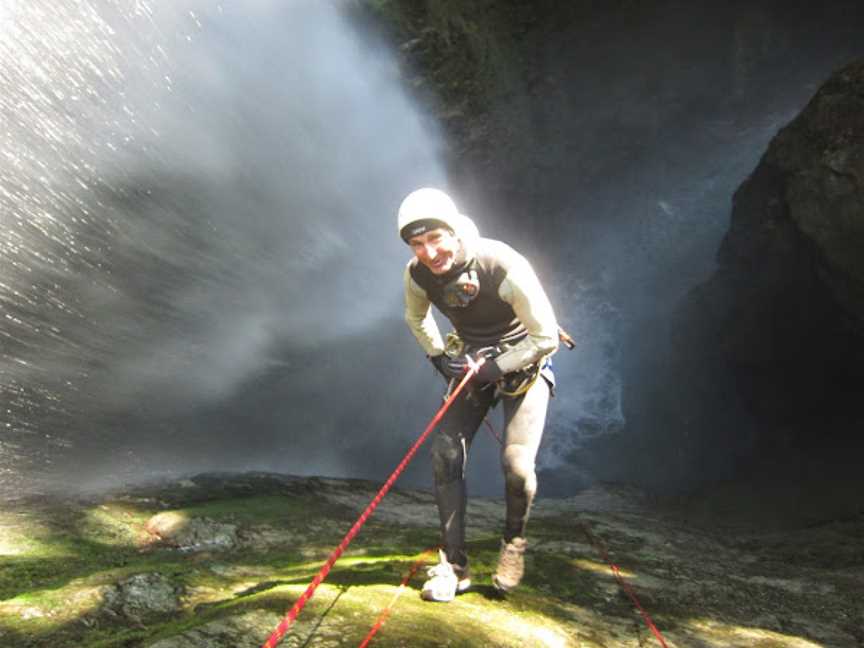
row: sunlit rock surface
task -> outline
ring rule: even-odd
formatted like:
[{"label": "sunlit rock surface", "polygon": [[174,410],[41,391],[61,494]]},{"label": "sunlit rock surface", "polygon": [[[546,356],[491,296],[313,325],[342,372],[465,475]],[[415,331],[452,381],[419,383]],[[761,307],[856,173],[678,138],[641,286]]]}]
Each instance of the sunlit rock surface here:
[{"label": "sunlit rock surface", "polygon": [[229,524],[221,524],[205,518],[201,519],[195,518],[190,519],[183,515],[175,512],[165,512],[154,515],[145,525],[145,529],[153,538],[154,542],[160,543],[186,551],[197,551],[227,549],[233,547],[236,543],[236,526]]},{"label": "sunlit rock surface", "polygon": [[[471,500],[468,537],[475,587],[449,604],[428,604],[418,598],[423,572],[412,580],[373,643],[379,646],[464,646],[576,648],[643,647],[655,641],[630,599],[623,593],[603,555],[605,550],[671,647],[848,648],[864,641],[864,616],[859,595],[864,585],[864,519],[860,516],[805,528],[795,511],[781,515],[771,501],[755,497],[731,509],[702,499],[662,510],[634,490],[595,487],[571,498],[538,500],[530,527],[530,549],[524,585],[502,599],[488,581],[496,560],[503,509],[501,500]],[[203,474],[186,480],[139,487],[91,500],[32,500],[0,515],[0,645],[21,648],[57,646],[179,648],[261,646],[380,487],[372,482],[256,474]],[[334,568],[284,640],[284,646],[356,646],[396,593],[403,576],[437,540],[437,515],[432,495],[422,491],[395,491],[388,495]],[[189,551],[152,543],[147,526],[155,515],[185,520],[207,519],[238,528],[238,545],[217,551]]]}]

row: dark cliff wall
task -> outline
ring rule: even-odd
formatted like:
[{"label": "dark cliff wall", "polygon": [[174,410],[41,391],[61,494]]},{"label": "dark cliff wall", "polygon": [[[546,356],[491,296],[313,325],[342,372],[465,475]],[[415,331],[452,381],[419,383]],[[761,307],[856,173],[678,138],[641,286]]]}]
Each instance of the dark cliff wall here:
[{"label": "dark cliff wall", "polygon": [[827,470],[847,464],[850,456],[864,449],[859,433],[864,427],[860,398],[864,382],[864,135],[864,59],[841,69],[819,90],[800,115],[775,137],[757,167],[735,193],[730,228],[718,253],[718,270],[709,280],[692,289],[666,325],[667,338],[630,373],[644,385],[631,404],[632,420],[656,431],[652,442],[629,449],[634,455],[668,457],[666,468],[673,483],[760,473],[787,478],[792,467],[801,478],[814,461]]},{"label": "dark cliff wall", "polygon": [[574,201],[581,203],[580,219],[590,219],[594,211],[609,219],[605,207],[623,195],[643,193],[646,175],[660,191],[672,189],[682,167],[694,168],[689,155],[709,150],[723,132],[757,127],[758,115],[782,112],[815,77],[820,83],[854,45],[862,19],[853,0],[837,0],[820,7],[791,6],[781,0],[682,3],[672,0],[554,1],[550,0],[366,0],[399,47],[406,65],[406,83],[442,124],[448,136],[448,166],[453,184],[465,199],[494,207],[516,219],[531,221],[545,233],[563,211],[572,216]]},{"label": "dark cliff wall", "polygon": [[667,322],[668,340],[638,366],[643,388],[636,391],[630,408],[636,425],[651,431],[624,448],[611,444],[600,452],[619,452],[631,466],[654,456],[658,465],[662,457],[668,483],[679,484],[752,473],[788,478],[792,469],[800,477],[818,462],[822,473],[844,464],[864,447],[859,435],[864,426],[860,397],[864,386],[864,59],[842,68],[822,86],[798,117],[776,135],[755,170],[735,193],[730,226],[718,253],[718,269],[707,281],[690,290]]},{"label": "dark cliff wall", "polygon": [[858,401],[864,382],[864,59],[839,70],[818,92],[799,116],[775,137],[756,170],[735,194],[731,226],[719,252],[719,271],[702,290],[713,295],[725,294],[728,305],[723,317],[714,319],[718,351],[726,358],[749,410],[777,436],[805,440],[820,436],[820,427],[864,422]]}]

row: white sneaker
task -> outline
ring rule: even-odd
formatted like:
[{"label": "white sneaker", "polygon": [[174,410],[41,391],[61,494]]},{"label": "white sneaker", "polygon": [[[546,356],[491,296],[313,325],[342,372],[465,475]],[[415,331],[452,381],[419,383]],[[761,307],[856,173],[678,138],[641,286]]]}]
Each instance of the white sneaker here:
[{"label": "white sneaker", "polygon": [[465,592],[470,586],[471,582],[467,566],[463,568],[449,563],[443,550],[439,550],[439,563],[428,570],[428,580],[424,583],[421,593],[421,598],[426,601],[447,602],[452,601],[457,593]]}]

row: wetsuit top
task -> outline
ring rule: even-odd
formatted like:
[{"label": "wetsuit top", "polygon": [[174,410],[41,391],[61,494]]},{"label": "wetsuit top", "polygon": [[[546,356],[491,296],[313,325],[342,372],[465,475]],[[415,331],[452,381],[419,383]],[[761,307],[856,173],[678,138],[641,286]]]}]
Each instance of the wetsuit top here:
[{"label": "wetsuit top", "polygon": [[558,346],[558,326],[552,307],[532,267],[524,257],[503,242],[480,238],[472,242],[469,250],[463,241],[464,259],[443,275],[435,275],[415,258],[408,263],[404,276],[405,284],[406,322],[422,348],[432,357],[444,353],[444,344],[430,307],[433,303],[450,321],[459,335],[470,349],[506,343],[509,348],[495,359],[504,374],[519,370],[554,352]]}]

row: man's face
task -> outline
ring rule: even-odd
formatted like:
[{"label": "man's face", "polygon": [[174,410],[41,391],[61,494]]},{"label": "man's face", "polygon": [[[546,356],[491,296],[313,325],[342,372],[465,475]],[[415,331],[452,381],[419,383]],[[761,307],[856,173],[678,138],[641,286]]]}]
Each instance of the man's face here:
[{"label": "man's face", "polygon": [[460,246],[460,241],[450,230],[443,228],[438,228],[410,238],[408,242],[418,260],[434,274],[439,275],[448,272],[454,265]]}]

